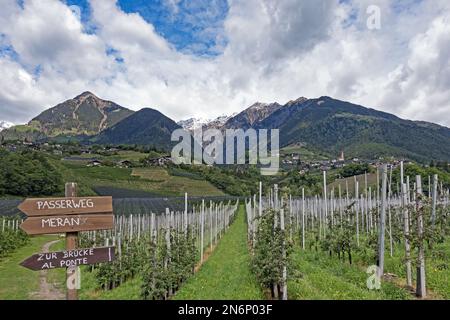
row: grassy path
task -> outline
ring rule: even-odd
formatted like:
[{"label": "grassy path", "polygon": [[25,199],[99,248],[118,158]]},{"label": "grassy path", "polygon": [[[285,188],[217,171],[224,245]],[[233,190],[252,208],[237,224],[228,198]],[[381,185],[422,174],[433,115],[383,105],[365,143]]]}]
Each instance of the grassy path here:
[{"label": "grassy path", "polygon": [[293,255],[294,267],[298,274],[288,282],[289,299],[325,300],[361,300],[396,300],[413,299],[407,291],[388,282],[383,282],[380,290],[369,290],[366,283],[368,276],[357,264],[351,266],[346,263],[343,263],[336,258],[331,258],[325,253],[321,252],[303,251],[296,247]]},{"label": "grassy path", "polygon": [[[432,251],[426,249],[425,253],[426,255],[426,281],[428,294],[430,294],[430,290],[432,290],[431,298],[442,299],[450,299],[450,239],[448,239],[444,242],[439,244],[435,244]],[[385,266],[386,272],[390,272],[395,274],[402,278],[402,280],[406,285],[406,274],[403,260],[404,258],[404,254],[403,245],[398,245],[394,247],[394,253],[393,258],[386,254]],[[415,283],[416,271],[414,267],[412,274],[414,283]]]},{"label": "grassy path", "polygon": [[[414,292],[405,288],[406,284],[405,266],[403,260],[403,245],[396,245],[394,249],[394,255],[390,258],[387,247],[385,258],[385,274],[390,272],[392,281],[383,281],[381,290],[368,290],[366,282],[369,275],[365,273],[365,264],[357,253],[353,255],[355,265],[350,266],[347,262],[343,263],[334,256],[330,258],[326,252],[303,251],[296,245],[293,255],[294,267],[298,275],[292,277],[288,283],[289,299],[330,299],[343,300],[347,299],[394,300],[401,300],[416,299]],[[450,299],[450,270],[449,266],[450,256],[450,239],[443,243],[436,244],[433,251],[426,251],[426,274],[428,299]],[[415,268],[413,268],[413,279],[415,276]]]},{"label": "grassy path", "polygon": [[241,205],[236,220],[225,234],[212,254],[195,276],[188,280],[177,293],[174,298],[179,300],[184,299],[189,299],[193,300],[202,299],[218,300],[229,299],[246,299],[251,300],[264,299],[263,294],[253,275],[250,270],[250,258],[247,247],[247,228],[245,222],[244,208]]},{"label": "grassy path", "polygon": [[57,239],[57,236],[41,236],[37,237],[32,237],[29,244],[19,249],[7,257],[0,259],[0,300],[18,300],[39,299],[40,283],[40,273],[38,272],[27,269],[19,265],[23,260],[36,253],[41,252],[43,246],[50,241]]},{"label": "grassy path", "polygon": [[[40,281],[40,288],[36,298],[40,300],[63,300],[66,298],[65,291],[59,288],[64,282],[64,273],[65,269],[60,269],[63,273],[63,277],[59,279],[51,276],[58,273],[56,273],[57,268],[52,270],[43,270],[39,271]],[[44,244],[40,252],[49,252],[54,251],[53,248],[56,247],[60,247],[60,243],[64,242],[58,239],[47,242]]]}]

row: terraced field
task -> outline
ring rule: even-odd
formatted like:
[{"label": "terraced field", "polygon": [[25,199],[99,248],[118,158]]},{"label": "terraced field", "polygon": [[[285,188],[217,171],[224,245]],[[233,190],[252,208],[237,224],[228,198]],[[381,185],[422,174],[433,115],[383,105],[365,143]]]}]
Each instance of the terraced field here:
[{"label": "terraced field", "polygon": [[[141,168],[137,168],[133,169],[129,168],[106,167],[88,167],[85,165],[63,162],[56,162],[66,181],[72,181],[77,182],[80,187],[80,195],[94,195],[97,187],[106,188],[106,187],[147,192],[155,196],[184,196],[185,191],[191,196],[199,196],[203,195],[216,196],[225,195],[222,191],[218,189],[208,182],[203,180],[194,179],[187,177],[173,176],[168,173],[166,169],[157,167]],[[141,193],[135,197],[144,197]]]}]

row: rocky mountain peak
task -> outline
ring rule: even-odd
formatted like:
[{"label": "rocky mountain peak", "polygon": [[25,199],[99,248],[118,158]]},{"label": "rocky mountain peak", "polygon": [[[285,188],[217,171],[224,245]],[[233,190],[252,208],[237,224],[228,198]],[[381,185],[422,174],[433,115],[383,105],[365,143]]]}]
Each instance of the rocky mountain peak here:
[{"label": "rocky mountain peak", "polygon": [[75,100],[78,105],[79,105],[85,102],[90,103],[99,108],[102,109],[106,107],[115,104],[110,101],[101,99],[91,92],[87,91],[86,91],[81,94],[75,97],[73,100]]},{"label": "rocky mountain peak", "polygon": [[101,99],[91,92],[86,91],[72,99],[67,100],[43,112],[32,120],[29,124],[36,126],[42,131],[50,137],[60,135],[77,135],[82,134],[89,135],[96,134],[109,127],[117,123],[134,112],[122,107],[110,101]]},{"label": "rocky mountain peak", "polygon": [[269,104],[267,103],[257,102],[255,103],[248,108],[248,109],[257,110],[263,109],[267,107]]},{"label": "rocky mountain peak", "polygon": [[287,103],[286,104],[287,107],[294,105],[303,103],[307,101],[308,100],[309,100],[308,98],[304,97],[299,97],[298,99],[292,100],[291,100]]},{"label": "rocky mountain peak", "polygon": [[91,96],[97,98],[99,98],[96,95],[89,91],[86,91],[82,93],[75,98],[76,99],[78,98]]},{"label": "rocky mountain peak", "polygon": [[237,113],[233,113],[232,115],[225,115],[225,114],[213,119],[199,118],[195,118],[195,117],[184,120],[181,120],[176,123],[185,129],[191,131],[201,128],[205,129],[205,130],[213,128],[214,129],[221,129],[226,122],[231,118],[237,115]]}]

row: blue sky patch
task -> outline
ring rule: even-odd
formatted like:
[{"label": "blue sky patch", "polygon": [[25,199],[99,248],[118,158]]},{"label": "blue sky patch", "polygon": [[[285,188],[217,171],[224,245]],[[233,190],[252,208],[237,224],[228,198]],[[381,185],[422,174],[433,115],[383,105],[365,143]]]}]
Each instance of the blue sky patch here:
[{"label": "blue sky patch", "polygon": [[[156,31],[175,47],[177,50],[201,56],[214,56],[221,53],[226,44],[225,36],[223,38],[223,24],[228,12],[228,4],[226,0],[198,0],[194,1],[184,0],[118,0],[118,5],[120,9],[127,13],[137,13],[145,20],[153,25]],[[81,8],[81,20],[87,33],[95,33],[95,27],[90,22],[90,8],[88,0],[63,0],[68,6],[75,5]]]}]

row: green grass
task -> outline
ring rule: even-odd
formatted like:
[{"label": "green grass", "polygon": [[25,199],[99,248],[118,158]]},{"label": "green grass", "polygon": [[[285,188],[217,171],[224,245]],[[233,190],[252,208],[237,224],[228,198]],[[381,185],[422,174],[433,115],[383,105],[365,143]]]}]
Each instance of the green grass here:
[{"label": "green grass", "polygon": [[176,294],[174,300],[192,299],[190,300],[205,299],[219,300],[228,299],[244,299],[253,300],[264,299],[263,294],[254,276],[250,270],[250,257],[248,251],[245,218],[243,207],[240,207],[236,220],[222,238],[214,251],[195,276],[189,279]]},{"label": "green grass", "polygon": [[[432,291],[432,297],[438,296],[438,298],[450,299],[450,239],[447,239],[444,243],[435,245],[431,253],[426,246],[425,252],[426,260],[426,280],[427,288]],[[394,246],[394,252],[393,257],[390,257],[388,251],[387,252],[385,260],[385,271],[395,274],[404,279],[406,279],[406,269],[403,261],[404,257],[404,249],[403,245]],[[416,270],[413,263],[412,270],[413,281],[415,280]],[[412,252],[413,256],[416,252]]]},{"label": "green grass", "polygon": [[140,277],[135,278],[125,282],[118,287],[112,290],[107,291],[99,289],[96,282],[95,273],[95,269],[93,272],[89,272],[86,267],[83,267],[81,273],[81,288],[79,291],[79,299],[82,300],[140,300],[140,288],[142,281]]},{"label": "green grass", "polygon": [[[341,179],[337,179],[327,186],[329,190],[335,189],[335,197],[339,196],[338,195],[338,190],[340,184],[342,195],[344,198],[346,194],[346,180],[348,184],[349,194],[351,195],[355,195],[355,177],[353,176],[351,177]],[[372,192],[376,191],[377,177],[376,173],[367,173],[367,188],[372,187]],[[359,193],[362,194],[364,193],[365,185],[365,175],[363,174],[361,175],[357,175],[356,178],[359,184]]]},{"label": "green grass", "polygon": [[[116,161],[125,160],[134,161],[138,161],[145,158],[149,156],[149,154],[135,151],[127,150],[119,150],[121,151],[117,151],[117,153],[109,155],[95,154],[95,153],[76,155],[77,158],[81,158],[90,159],[95,158],[99,160],[107,160],[115,162]],[[68,160],[73,162],[82,161],[80,160],[74,161],[72,160]],[[152,156],[156,153],[152,152]]]},{"label": "green grass", "polygon": [[207,194],[211,196],[219,196],[225,194],[207,181],[193,179],[186,177],[171,176],[165,169],[156,167],[154,168],[140,168],[132,169],[128,168],[106,167],[88,167],[84,165],[65,162],[60,162],[56,164],[62,173],[65,181],[70,181],[77,182],[80,188],[79,195],[90,195],[95,194],[94,187],[112,187],[133,190],[145,191],[158,194],[162,196],[182,196],[186,191],[191,196],[199,196]]},{"label": "green grass", "polygon": [[302,146],[300,146],[297,144],[294,144],[287,146],[280,149],[280,154],[283,155],[288,155],[294,153],[299,154],[300,156],[301,161],[310,161],[327,160],[330,158],[329,157],[321,153],[311,150],[306,147]]},{"label": "green grass", "polygon": [[32,255],[41,251],[43,245],[47,242],[57,239],[57,236],[41,236],[37,237],[32,237],[28,245],[19,249],[7,257],[0,259],[0,300],[25,300],[33,298],[33,293],[37,293],[39,290],[39,272],[30,270],[20,266],[20,262]]},{"label": "green grass", "polygon": [[[94,186],[90,183],[90,179],[84,176],[80,176],[76,170],[73,170],[73,165],[51,158],[49,160],[58,170],[61,174],[64,182],[74,182],[78,183],[78,195],[83,196],[96,195],[95,191],[91,188]],[[58,196],[64,196],[64,191]]]},{"label": "green grass", "polygon": [[165,169],[157,167],[153,168],[134,168],[132,171],[131,175],[137,177],[141,177],[139,178],[145,179],[156,182],[163,182],[169,179],[170,177],[169,173]]},{"label": "green grass", "polygon": [[324,252],[303,251],[296,247],[293,256],[293,268],[295,273],[288,282],[288,289],[289,299],[326,300],[396,300],[398,299],[403,300],[412,298],[408,292],[392,283],[388,282],[383,282],[380,290],[368,290],[366,283],[368,276],[360,266],[341,262],[336,258],[331,258]]},{"label": "green grass", "polygon": [[[47,275],[47,282],[50,283],[54,284],[55,288],[60,291],[64,294],[66,293],[66,288],[65,284],[66,280],[66,269],[64,268],[55,268],[57,269],[52,269],[48,270]],[[57,251],[61,251],[65,250],[65,238],[60,238],[62,239],[58,242],[52,245],[49,249],[50,252]]]},{"label": "green grass", "polygon": [[12,128],[17,132],[22,133],[23,133],[39,131],[36,127],[31,126],[27,125],[17,125]]}]

